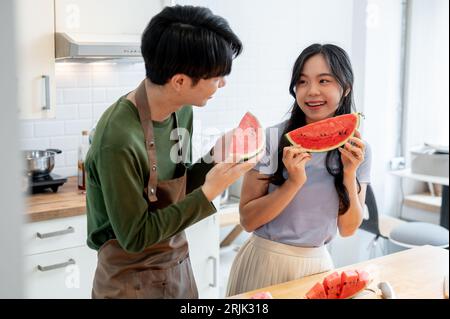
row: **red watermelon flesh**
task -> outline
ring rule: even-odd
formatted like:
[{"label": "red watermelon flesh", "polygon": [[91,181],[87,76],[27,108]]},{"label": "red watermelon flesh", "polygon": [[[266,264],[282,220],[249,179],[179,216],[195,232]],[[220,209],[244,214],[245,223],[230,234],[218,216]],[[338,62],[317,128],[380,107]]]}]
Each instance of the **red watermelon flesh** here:
[{"label": "red watermelon flesh", "polygon": [[327,295],[323,286],[322,283],[316,283],[308,292],[305,296],[309,299],[327,299]]},{"label": "red watermelon flesh", "polygon": [[323,285],[327,294],[327,298],[330,299],[337,299],[339,298],[339,294],[341,290],[341,277],[338,272],[335,272],[324,278]]},{"label": "red watermelon flesh", "polygon": [[358,282],[359,276],[357,272],[353,270],[348,270],[341,273],[341,284],[342,288],[340,296],[340,299],[344,299],[350,297],[359,291],[358,286]]},{"label": "red watermelon flesh", "polygon": [[238,158],[242,161],[248,160],[258,155],[265,147],[265,133],[259,122],[255,116],[248,111],[241,120],[238,127],[234,131],[233,135],[231,139],[230,150],[230,155],[233,159]]},{"label": "red watermelon flesh", "polygon": [[360,291],[366,288],[370,281],[369,275],[366,271],[356,270],[359,276],[357,285],[358,291]]},{"label": "red watermelon flesh", "polygon": [[310,152],[324,152],[332,150],[344,145],[355,132],[359,125],[361,113],[352,113],[333,117],[309,124],[289,132],[285,135],[292,145],[299,146]]},{"label": "red watermelon flesh", "polygon": [[250,299],[273,299],[273,298],[272,294],[268,291],[263,291],[265,292],[261,292],[257,293],[250,297]]},{"label": "red watermelon flesh", "polygon": [[[317,283],[307,292],[306,297],[309,299],[346,299],[351,298],[366,288],[370,282],[369,274],[365,271],[361,270],[348,270],[341,273],[335,272],[327,276],[323,281],[323,283]],[[324,296],[320,290],[323,288]]]}]

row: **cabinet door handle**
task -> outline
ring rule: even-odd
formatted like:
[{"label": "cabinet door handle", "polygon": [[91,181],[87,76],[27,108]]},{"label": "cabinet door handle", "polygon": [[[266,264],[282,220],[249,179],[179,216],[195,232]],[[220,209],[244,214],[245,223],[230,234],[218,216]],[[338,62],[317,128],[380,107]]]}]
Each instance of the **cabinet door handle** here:
[{"label": "cabinet door handle", "polygon": [[208,261],[211,260],[212,260],[213,268],[213,282],[209,284],[209,286],[214,288],[217,287],[217,258],[212,256],[210,256],[209,258],[208,256]]},{"label": "cabinet door handle", "polygon": [[70,226],[66,229],[53,232],[45,233],[43,233],[37,232],[37,237],[41,239],[45,239],[46,238],[59,236],[71,233],[74,233],[75,231],[74,227]]},{"label": "cabinet door handle", "polygon": [[42,110],[50,110],[50,79],[49,75],[42,75],[43,86],[43,93],[42,106]]},{"label": "cabinet door handle", "polygon": [[64,268],[70,265],[72,265],[76,263],[74,259],[70,258],[68,261],[61,263],[45,266],[38,265],[37,267],[38,269],[39,270],[43,272],[57,269]]}]

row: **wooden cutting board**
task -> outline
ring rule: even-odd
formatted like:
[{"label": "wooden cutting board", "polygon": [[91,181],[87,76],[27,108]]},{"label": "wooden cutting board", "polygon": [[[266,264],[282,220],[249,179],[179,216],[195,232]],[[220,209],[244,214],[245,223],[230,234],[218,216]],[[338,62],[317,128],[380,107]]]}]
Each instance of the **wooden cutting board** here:
[{"label": "wooden cutting board", "polygon": [[[448,275],[449,263],[449,251],[445,249],[428,246],[423,246],[410,249],[360,263],[346,266],[326,273],[322,273],[244,293],[229,297],[233,299],[244,299],[249,298],[257,292],[265,291],[269,291],[275,299],[279,298],[286,299],[294,299],[303,298],[308,290],[317,282],[321,281],[329,274],[334,271],[339,271],[350,269],[362,269],[367,271],[373,275],[375,288],[378,281],[388,281],[392,286],[397,297],[401,299],[440,299],[445,298],[444,288],[444,277]],[[356,296],[356,298],[366,299],[381,299],[381,293],[377,287],[375,293],[369,292]]]}]

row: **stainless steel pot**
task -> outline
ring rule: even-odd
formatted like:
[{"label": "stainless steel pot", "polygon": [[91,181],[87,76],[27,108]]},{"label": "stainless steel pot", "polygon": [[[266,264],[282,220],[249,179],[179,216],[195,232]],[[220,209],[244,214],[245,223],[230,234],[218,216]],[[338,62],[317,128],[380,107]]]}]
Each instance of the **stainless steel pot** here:
[{"label": "stainless steel pot", "polygon": [[27,175],[33,176],[40,175],[46,175],[50,173],[53,169],[55,164],[55,155],[61,153],[62,151],[58,149],[47,149],[45,150],[30,150],[24,151],[25,162],[25,166],[27,171]]}]

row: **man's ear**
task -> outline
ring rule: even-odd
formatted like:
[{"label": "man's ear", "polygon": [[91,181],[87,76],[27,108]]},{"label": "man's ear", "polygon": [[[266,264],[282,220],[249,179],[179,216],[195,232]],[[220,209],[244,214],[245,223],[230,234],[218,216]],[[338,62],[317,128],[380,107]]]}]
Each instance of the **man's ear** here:
[{"label": "man's ear", "polygon": [[174,89],[176,92],[180,92],[188,83],[188,79],[186,75],[182,74],[175,74],[170,80],[171,85]]}]

